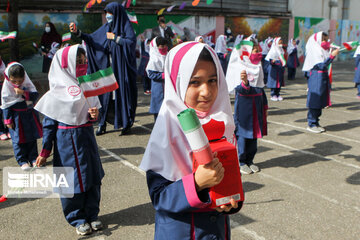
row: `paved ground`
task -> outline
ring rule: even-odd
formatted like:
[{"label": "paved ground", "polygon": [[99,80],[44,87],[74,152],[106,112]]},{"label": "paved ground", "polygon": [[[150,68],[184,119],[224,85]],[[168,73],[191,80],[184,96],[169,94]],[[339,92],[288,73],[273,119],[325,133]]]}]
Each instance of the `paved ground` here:
[{"label": "paved ground", "polygon": [[[334,63],[334,80],[332,96],[333,107],[324,110],[320,122],[328,131],[318,135],[306,131],[306,82],[299,71],[296,81],[287,82],[287,86],[282,89],[284,102],[269,102],[269,135],[260,141],[255,161],[262,169],[261,173],[243,176],[243,183],[246,193],[246,199],[243,209],[237,214],[231,216],[232,226],[232,239],[239,240],[325,239],[330,240],[334,239],[358,240],[360,235],[360,148],[360,101],[356,99],[352,81],[354,62]],[[86,237],[77,237],[74,229],[67,224],[62,214],[59,199],[10,199],[4,203],[0,203],[1,220],[0,239],[137,239],[142,240],[153,239],[154,223],[154,212],[148,196],[144,174],[137,169],[146,146],[153,124],[153,116],[148,114],[149,98],[139,91],[139,105],[137,111],[136,123],[130,136],[120,136],[116,130],[97,138],[106,175],[103,181],[100,218],[108,227],[104,230]],[[10,142],[0,142],[0,176],[5,166],[16,166]],[[42,83],[37,86],[46,89],[46,85]]]}]

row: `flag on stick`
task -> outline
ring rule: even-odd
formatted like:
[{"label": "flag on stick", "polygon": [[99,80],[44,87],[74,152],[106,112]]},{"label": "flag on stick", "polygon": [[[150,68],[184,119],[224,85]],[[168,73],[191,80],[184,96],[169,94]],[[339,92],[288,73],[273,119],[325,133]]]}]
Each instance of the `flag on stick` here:
[{"label": "flag on stick", "polygon": [[71,33],[69,32],[70,33],[66,33],[62,35],[62,42],[68,41],[71,40]]},{"label": "flag on stick", "polygon": [[111,67],[108,68],[103,70],[99,70],[99,71],[92,74],[82,76],[77,78],[77,79],[85,97],[89,97],[96,96],[109,92],[116,90],[119,87]]},{"label": "flag on stick", "polygon": [[130,21],[130,22],[138,24],[137,16],[136,16],[134,12],[131,13],[127,12],[127,15]]},{"label": "flag on stick", "polygon": [[360,45],[359,41],[350,41],[352,42],[347,42],[343,43],[344,47],[349,51],[355,50],[357,47],[358,46]]},{"label": "flag on stick", "polygon": [[0,40],[3,41],[7,39],[15,39],[17,35],[17,31],[10,32],[6,32],[0,31]]}]

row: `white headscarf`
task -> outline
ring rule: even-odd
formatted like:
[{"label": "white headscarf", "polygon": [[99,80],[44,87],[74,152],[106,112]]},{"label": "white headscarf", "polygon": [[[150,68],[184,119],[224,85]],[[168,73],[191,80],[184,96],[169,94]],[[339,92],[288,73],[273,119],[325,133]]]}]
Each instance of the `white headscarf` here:
[{"label": "white headscarf", "polygon": [[273,38],[269,37],[267,39],[261,42],[260,41],[260,46],[262,49],[262,55],[267,55],[270,49],[269,44],[269,43],[273,41]]},{"label": "white headscarf", "polygon": [[291,54],[293,50],[297,48],[297,47],[296,43],[294,46],[293,41],[295,39],[291,38],[288,42],[287,51],[288,54]]},{"label": "white headscarf", "polygon": [[321,31],[310,36],[306,44],[306,54],[304,63],[302,71],[310,71],[316,64],[324,62],[330,55],[329,51],[324,50],[321,46],[323,32]]},{"label": "white headscarf", "polygon": [[[5,79],[3,85],[1,92],[1,109],[5,109],[19,102],[22,102],[26,100],[20,95],[16,94],[14,88],[15,88],[11,83],[9,79],[9,70],[12,66],[16,65],[20,65],[23,66],[19,63],[17,62],[16,62],[9,63],[4,72]],[[25,70],[24,82],[19,86],[20,89],[29,91],[30,92],[37,92],[36,88],[28,76]],[[31,104],[30,102],[28,105]]]},{"label": "white headscarf", "polygon": [[165,93],[163,102],[156,122],[150,138],[140,166],[144,171],[152,170],[171,181],[175,181],[192,172],[192,158],[191,149],[178,121],[177,116],[180,112],[188,108],[184,102],[186,93],[191,76],[201,52],[205,47],[210,53],[216,65],[218,81],[218,94],[214,103],[206,117],[200,119],[201,124],[206,124],[212,119],[224,122],[225,126],[225,131],[224,135],[228,141],[233,143],[234,129],[235,129],[229,97],[226,83],[219,59],[212,48],[206,44],[195,42],[185,42],[171,49],[168,54],[165,63]]},{"label": "white headscarf", "polygon": [[3,75],[6,67],[5,64],[1,59],[0,57],[1,64],[0,65],[0,74]]},{"label": "white headscarf", "polygon": [[218,53],[223,53],[223,54],[227,53],[226,41],[226,37],[225,35],[222,35],[218,36],[218,37],[216,41],[215,48],[215,52]]},{"label": "white headscarf", "polygon": [[88,109],[92,107],[100,108],[101,106],[98,97],[90,97],[86,99],[84,96],[76,78],[76,58],[78,49],[81,45],[77,44],[78,45],[69,46],[61,49],[56,52],[52,61],[48,75],[50,88],[39,101],[36,105],[35,109],[45,115],[57,121],[70,125],[81,125],[88,122]]},{"label": "white headscarf", "polygon": [[281,39],[281,37],[276,37],[273,41],[272,45],[265,59],[265,60],[270,61],[270,59],[276,60],[280,60],[281,56],[283,56],[284,52],[283,48],[279,46],[279,42]]},{"label": "white headscarf", "polygon": [[255,87],[263,88],[265,85],[263,79],[264,78],[261,64],[261,60],[257,65],[252,63],[249,58],[253,49],[253,42],[248,40],[244,40],[246,41],[241,41],[238,47],[234,48],[231,54],[227,70],[226,76],[226,80],[228,87],[229,93],[233,94],[236,87],[241,84],[242,80],[241,79],[241,73],[244,69],[247,74],[250,86]]},{"label": "white headscarf", "polygon": [[244,35],[242,35],[238,34],[236,37],[235,41],[234,42],[234,49],[236,46],[237,45],[243,40]]},{"label": "white headscarf", "polygon": [[201,40],[202,38],[205,43],[204,37],[200,35],[201,36],[197,36],[194,41],[199,42],[200,42],[200,38]]},{"label": "white headscarf", "polygon": [[150,42],[150,46],[149,61],[146,68],[147,74],[149,70],[154,71],[160,72],[164,72],[164,64],[166,56],[167,55],[164,55],[160,54],[156,41],[157,37]]}]

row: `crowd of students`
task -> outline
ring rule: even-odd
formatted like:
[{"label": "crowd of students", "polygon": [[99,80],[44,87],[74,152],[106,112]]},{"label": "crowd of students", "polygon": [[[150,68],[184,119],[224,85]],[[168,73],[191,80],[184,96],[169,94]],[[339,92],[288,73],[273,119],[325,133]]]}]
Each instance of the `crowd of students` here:
[{"label": "crowd of students", "polygon": [[[151,200],[156,211],[155,230],[155,239],[193,239],[231,239],[229,215],[239,211],[243,203],[231,199],[227,205],[211,208],[208,189],[220,183],[225,173],[217,153],[213,154],[212,161],[193,170],[193,154],[176,116],[182,111],[189,108],[194,109],[209,141],[225,139],[237,149],[241,174],[259,173],[259,167],[253,162],[257,149],[257,139],[267,135],[267,115],[268,103],[264,87],[271,88],[271,101],[283,101],[280,91],[284,83],[284,72],[287,65],[289,81],[294,79],[299,62],[297,55],[297,41],[290,39],[287,48],[287,63],[284,57],[283,42],[280,37],[269,38],[260,43],[255,36],[237,36],[230,55],[226,43],[226,35],[219,35],[214,48],[205,43],[203,36],[196,37],[196,41],[189,41],[172,46],[165,37],[159,36],[144,40],[141,46],[141,62],[138,72],[143,76],[144,92],[151,97],[149,112],[154,115],[155,124],[140,166],[145,171]],[[83,38],[88,43],[86,51],[80,44],[62,48],[55,53],[49,71],[49,90],[37,103],[38,93],[21,63],[0,64],[1,108],[0,139],[5,140],[11,138],[15,157],[22,170],[43,166],[53,150],[53,165],[75,168],[75,194],[73,198],[60,198],[65,218],[81,236],[104,227],[98,219],[101,181],[104,175],[92,123],[98,120],[100,105],[98,97],[87,98],[78,92],[68,91],[69,87],[78,86],[77,77],[87,74],[89,60],[96,71],[99,67],[95,60],[99,55],[86,54],[98,39],[113,41],[114,54],[118,45],[125,46],[122,27],[110,23],[123,14],[123,7],[117,3],[110,3],[106,8],[110,26],[118,32],[109,35],[107,24],[92,35],[82,33],[72,26],[72,32]],[[306,45],[306,54],[303,70],[308,78],[307,116],[309,132],[320,133],[326,130],[318,124],[322,108],[329,106],[331,88],[328,75],[328,66],[339,53],[339,49],[330,49],[327,33],[319,32],[311,36]],[[360,94],[360,66],[357,67],[354,80]],[[229,94],[235,94],[235,105],[232,113]],[[38,153],[36,141],[43,137],[42,150]],[[123,61],[111,55],[113,67]],[[360,49],[355,52],[356,64],[360,65]],[[41,125],[38,113],[43,114],[43,121]],[[119,73],[119,78],[127,78]]]}]

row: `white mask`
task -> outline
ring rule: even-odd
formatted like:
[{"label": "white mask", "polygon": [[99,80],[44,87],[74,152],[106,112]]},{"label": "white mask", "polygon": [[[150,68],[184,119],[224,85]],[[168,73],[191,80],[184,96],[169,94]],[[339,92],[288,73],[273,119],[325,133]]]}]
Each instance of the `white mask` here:
[{"label": "white mask", "polygon": [[45,27],[45,32],[49,33],[51,30],[51,28],[49,27]]}]

